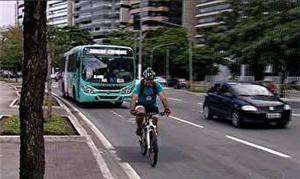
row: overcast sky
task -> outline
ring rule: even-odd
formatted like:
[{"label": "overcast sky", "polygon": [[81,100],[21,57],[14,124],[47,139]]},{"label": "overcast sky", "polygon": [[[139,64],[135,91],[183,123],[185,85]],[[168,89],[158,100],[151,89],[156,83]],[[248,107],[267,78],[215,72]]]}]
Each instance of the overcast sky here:
[{"label": "overcast sky", "polygon": [[6,1],[0,0],[0,27],[2,26],[13,25],[15,22],[15,7],[16,1],[14,0],[4,0]]}]

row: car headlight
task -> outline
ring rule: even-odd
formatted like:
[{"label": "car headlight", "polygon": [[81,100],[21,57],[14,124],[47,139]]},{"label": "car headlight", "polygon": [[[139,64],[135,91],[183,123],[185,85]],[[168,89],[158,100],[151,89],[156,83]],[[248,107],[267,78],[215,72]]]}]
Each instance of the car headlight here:
[{"label": "car headlight", "polygon": [[95,90],[90,87],[85,85],[81,85],[81,89],[86,93],[90,94],[94,94],[95,92],[93,91]]},{"label": "car headlight", "polygon": [[123,93],[125,94],[129,94],[133,91],[134,87],[135,86],[130,86],[132,87],[127,87],[122,90]]},{"label": "car headlight", "polygon": [[245,105],[244,107],[243,105],[241,109],[245,111],[257,111],[257,108],[254,106],[249,105]]},{"label": "car headlight", "polygon": [[290,105],[286,104],[284,106],[284,110],[290,110],[291,109]]}]

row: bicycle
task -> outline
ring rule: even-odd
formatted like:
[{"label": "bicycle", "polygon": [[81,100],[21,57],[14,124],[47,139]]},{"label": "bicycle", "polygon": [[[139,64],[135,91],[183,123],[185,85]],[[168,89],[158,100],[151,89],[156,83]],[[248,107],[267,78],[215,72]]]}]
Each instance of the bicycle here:
[{"label": "bicycle", "polygon": [[164,116],[165,114],[164,112],[160,112],[158,113],[140,113],[136,114],[139,116],[143,116],[144,118],[142,130],[142,134],[143,135],[139,136],[139,141],[141,152],[141,153],[144,157],[147,153],[148,151],[148,156],[150,161],[150,165],[153,167],[155,167],[157,163],[158,159],[158,152],[157,133],[157,129],[156,125],[153,124],[152,117],[157,114]]}]

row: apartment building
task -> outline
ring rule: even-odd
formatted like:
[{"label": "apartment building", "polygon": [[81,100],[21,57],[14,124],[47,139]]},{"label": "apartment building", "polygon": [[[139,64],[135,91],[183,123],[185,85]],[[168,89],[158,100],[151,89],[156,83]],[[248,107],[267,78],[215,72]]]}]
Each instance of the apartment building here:
[{"label": "apartment building", "polygon": [[145,30],[149,30],[164,26],[173,26],[167,24],[168,22],[180,25],[182,24],[182,0],[132,0],[129,2],[130,8],[130,12],[129,10],[130,16],[129,25],[133,26],[133,23],[135,16],[139,16],[141,11],[141,18],[143,23],[142,25],[142,29]]},{"label": "apartment building", "polygon": [[[60,27],[66,26],[69,25],[74,25],[74,21],[73,14],[74,9],[73,5],[74,3],[73,1],[63,0],[52,0],[47,2],[47,14],[48,24],[50,25],[54,25]],[[17,19],[18,24],[22,24],[24,16],[24,1],[22,0],[18,0],[17,3],[17,7],[16,11]]]},{"label": "apartment building", "polygon": [[75,21],[75,25],[81,28],[89,31],[93,37],[95,41],[101,43],[103,38],[105,34],[120,26],[121,18],[120,19],[121,0],[75,0],[74,3],[75,8],[74,15]]},{"label": "apartment building", "polygon": [[218,19],[218,16],[223,13],[229,11],[231,11],[230,4],[225,0],[198,0],[198,2],[196,6],[196,26],[195,26],[197,33],[195,36],[197,39],[197,41],[201,43],[201,39],[202,37],[201,33],[201,29],[208,27],[214,27],[219,25],[223,23],[223,22]]}]

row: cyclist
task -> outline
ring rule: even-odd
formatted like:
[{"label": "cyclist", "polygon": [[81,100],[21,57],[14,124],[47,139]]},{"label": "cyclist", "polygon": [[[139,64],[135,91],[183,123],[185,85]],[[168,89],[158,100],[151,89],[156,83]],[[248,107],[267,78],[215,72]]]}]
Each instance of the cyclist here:
[{"label": "cyclist", "polygon": [[[155,76],[155,72],[149,67],[143,73],[143,78],[140,83],[136,85],[130,107],[130,112],[131,114],[136,116],[136,121],[137,127],[136,134],[140,136],[141,136],[142,132],[142,127],[144,117],[135,114],[148,112],[152,113],[156,113],[159,111],[158,106],[156,100],[157,95],[158,95],[163,105],[165,110],[164,111],[167,116],[169,116],[171,112],[169,106],[166,96],[166,95],[161,84],[157,82],[154,81]],[[158,123],[158,118],[157,116],[153,116],[153,122],[156,126]]]}]

